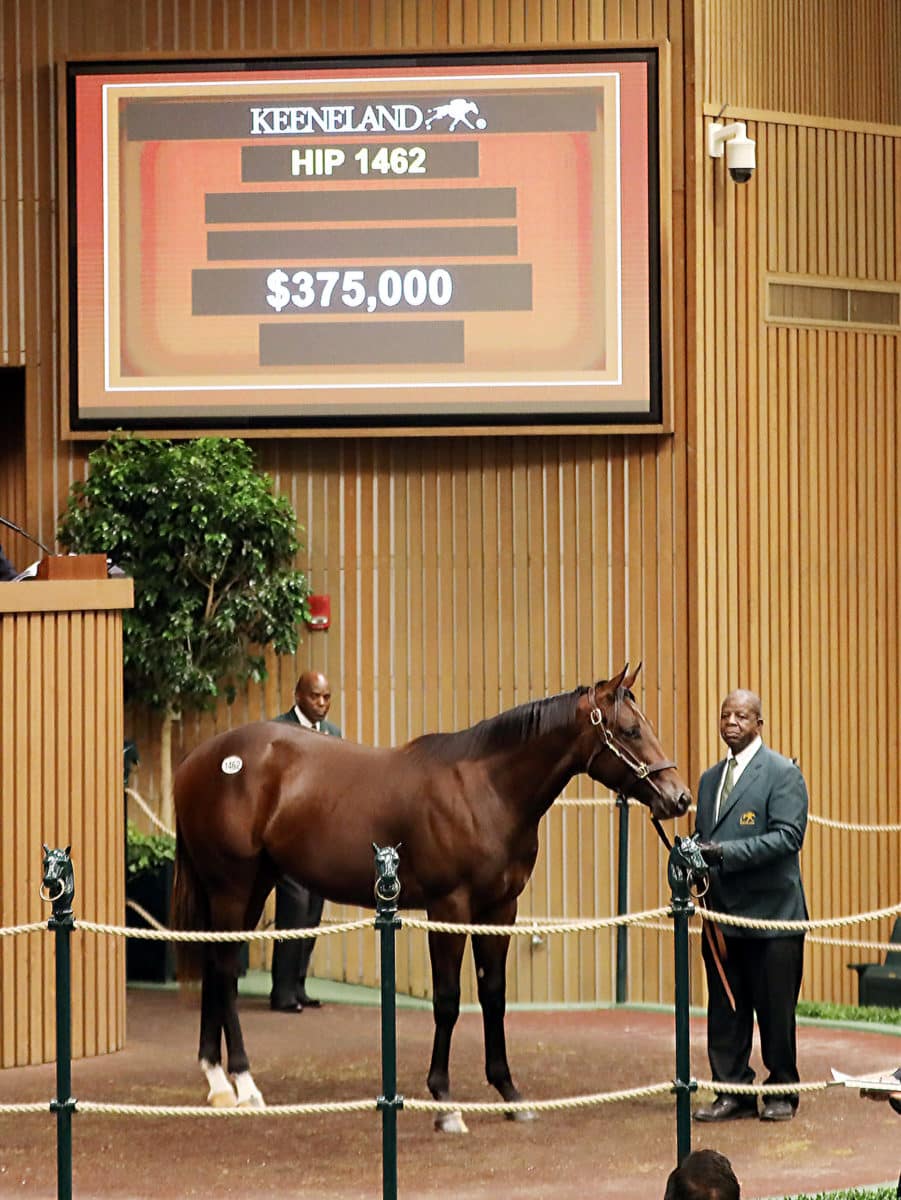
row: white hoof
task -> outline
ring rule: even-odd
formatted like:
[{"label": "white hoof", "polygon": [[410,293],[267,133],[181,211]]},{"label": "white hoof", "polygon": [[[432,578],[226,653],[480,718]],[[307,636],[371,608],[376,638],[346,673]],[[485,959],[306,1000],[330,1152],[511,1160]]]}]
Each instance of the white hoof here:
[{"label": "white hoof", "polygon": [[255,1084],[250,1072],[243,1072],[235,1075],[235,1085],[237,1096],[237,1107],[262,1109],[266,1107],[265,1101],[261,1093]]},{"label": "white hoof", "polygon": [[468,1128],[463,1119],[462,1112],[457,1110],[450,1112],[443,1112],[436,1115],[434,1123],[434,1127],[437,1132],[455,1134],[465,1134],[469,1132]]},{"label": "white hoof", "polygon": [[221,1064],[212,1065],[206,1060],[201,1060],[201,1067],[207,1079],[209,1090],[207,1098],[207,1103],[216,1108],[228,1108],[235,1107],[237,1103],[235,1093]]},{"label": "white hoof", "polygon": [[509,1111],[505,1113],[506,1119],[515,1122],[529,1122],[538,1120],[538,1112],[529,1109],[519,1110]]}]

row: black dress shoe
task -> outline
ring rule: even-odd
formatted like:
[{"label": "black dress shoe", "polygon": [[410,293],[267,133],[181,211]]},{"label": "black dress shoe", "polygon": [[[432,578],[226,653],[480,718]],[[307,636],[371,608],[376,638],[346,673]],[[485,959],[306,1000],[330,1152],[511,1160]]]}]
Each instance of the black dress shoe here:
[{"label": "black dress shoe", "polygon": [[785,1121],[793,1119],[796,1111],[789,1100],[781,1099],[772,1099],[764,1103],[762,1111],[760,1115],[762,1120],[771,1121]]},{"label": "black dress shoe", "polygon": [[309,996],[304,991],[299,998],[299,1005],[304,1008],[320,1008],[322,1005],[320,1000]]},{"label": "black dress shoe", "polygon": [[303,1005],[299,1003],[280,1004],[270,1001],[270,1009],[275,1012],[290,1013],[299,1013],[303,1011]]},{"label": "black dress shoe", "polygon": [[693,1115],[693,1119],[700,1122],[715,1122],[746,1118],[757,1117],[756,1103],[750,1104],[745,1100],[735,1096],[727,1095],[716,1098],[709,1107],[696,1110]]}]

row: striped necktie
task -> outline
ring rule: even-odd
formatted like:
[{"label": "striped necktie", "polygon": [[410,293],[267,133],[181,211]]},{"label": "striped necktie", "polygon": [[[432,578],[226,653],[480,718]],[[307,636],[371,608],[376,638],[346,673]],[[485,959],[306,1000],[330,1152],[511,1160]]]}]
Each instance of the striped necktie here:
[{"label": "striped necktie", "polygon": [[736,763],[736,759],[731,755],[727,761],[725,775],[718,799],[715,820],[718,820],[720,812],[725,804],[734,786],[734,779]]}]

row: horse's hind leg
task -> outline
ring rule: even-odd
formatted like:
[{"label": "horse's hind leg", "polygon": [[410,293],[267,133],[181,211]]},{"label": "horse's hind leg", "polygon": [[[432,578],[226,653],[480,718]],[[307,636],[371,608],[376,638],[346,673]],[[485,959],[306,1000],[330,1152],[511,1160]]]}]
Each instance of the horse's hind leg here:
[{"label": "horse's hind leg", "polygon": [[[429,933],[429,944],[433,985],[433,1009],[435,1028],[432,1056],[427,1081],[428,1088],[435,1100],[444,1101],[450,1099],[449,1074],[449,1057],[452,1032],[459,1016],[460,996],[460,973],[466,938],[464,934],[439,934]],[[441,1132],[463,1133],[468,1132],[460,1111],[437,1114],[434,1127]]]},{"label": "horse's hind leg", "polygon": [[[227,1105],[222,1088],[223,1079],[234,1104],[235,1098],[221,1065],[221,1035],[224,1030],[228,1061],[228,1071],[234,1077],[238,1107],[265,1107],[265,1102],[250,1073],[237,1006],[239,962],[239,942],[224,942],[210,946],[207,954],[203,980],[200,1057],[202,1066],[210,1082],[210,1103]],[[220,930],[251,928],[256,924],[272,882],[265,864],[255,864],[256,877],[247,883],[247,891],[242,893],[239,878],[233,877],[234,894],[230,896],[217,895],[211,902],[212,924]]]},{"label": "horse's hind leg", "polygon": [[234,947],[235,969],[226,975],[225,1005],[223,1023],[228,1059],[229,1072],[234,1076],[238,1107],[265,1107],[265,1102],[251,1075],[237,1008],[237,945],[232,943]]},{"label": "horse's hind leg", "polygon": [[235,1107],[236,1097],[221,1063],[221,1045],[224,1014],[224,996],[225,980],[216,962],[213,948],[208,948],[204,958],[201,992],[201,1015],[199,1053],[200,1064],[209,1084],[208,1103],[215,1107]]},{"label": "horse's hind leg", "polygon": [[[505,1014],[506,962],[509,944],[509,936],[474,935],[472,939],[473,953],[476,968],[478,997],[483,1017],[486,1077],[489,1083],[496,1088],[505,1101],[518,1101],[522,1098],[512,1079],[507,1057],[504,1022]],[[517,1110],[506,1115],[513,1120],[532,1120],[537,1115],[531,1110]],[[515,910],[494,917],[497,924],[512,924],[515,917]]]}]

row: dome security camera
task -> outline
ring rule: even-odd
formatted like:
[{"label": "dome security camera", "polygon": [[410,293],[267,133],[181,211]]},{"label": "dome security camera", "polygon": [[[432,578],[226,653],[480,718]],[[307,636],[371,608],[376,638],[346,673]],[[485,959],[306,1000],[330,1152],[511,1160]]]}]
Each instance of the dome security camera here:
[{"label": "dome security camera", "polygon": [[711,157],[722,158],[725,150],[726,163],[730,176],[735,183],[748,183],[756,166],[756,142],[748,137],[745,122],[735,122],[725,126],[715,122],[708,127],[708,152]]}]

